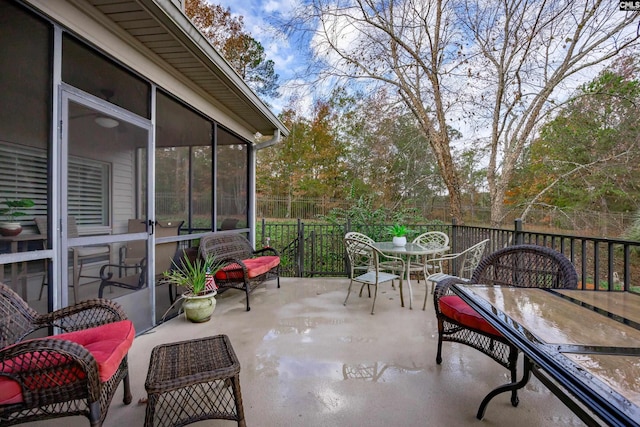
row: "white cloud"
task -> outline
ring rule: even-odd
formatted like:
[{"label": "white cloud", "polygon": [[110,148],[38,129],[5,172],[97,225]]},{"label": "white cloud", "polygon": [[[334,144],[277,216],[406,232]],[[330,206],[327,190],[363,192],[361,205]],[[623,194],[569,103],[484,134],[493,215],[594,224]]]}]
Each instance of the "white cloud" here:
[{"label": "white cloud", "polygon": [[217,0],[222,7],[229,8],[233,16],[243,16],[246,30],[263,45],[267,59],[274,61],[275,71],[280,77],[281,83],[294,77],[295,72],[301,70],[301,65],[297,61],[300,55],[296,54],[297,47],[290,45],[289,40],[282,35],[282,31],[269,23],[270,16],[277,14],[284,16],[288,15],[297,4],[296,0],[271,0],[264,2],[257,0]]},{"label": "white cloud", "polygon": [[292,98],[295,99],[295,108],[298,114],[306,117],[310,117],[313,110],[313,105],[315,101],[313,89],[303,79],[292,79],[287,81],[280,87],[281,97],[272,101],[273,110],[278,113],[287,108],[291,107],[290,103]]}]

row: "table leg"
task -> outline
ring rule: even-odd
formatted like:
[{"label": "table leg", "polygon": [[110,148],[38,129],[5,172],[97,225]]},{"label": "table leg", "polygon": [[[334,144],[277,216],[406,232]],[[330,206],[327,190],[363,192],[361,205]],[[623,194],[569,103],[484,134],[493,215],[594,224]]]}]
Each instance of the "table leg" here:
[{"label": "table leg", "polygon": [[28,301],[28,264],[25,260],[22,264],[22,269],[20,273],[21,277],[20,282],[21,280],[22,294],[22,298],[24,301]]},{"label": "table leg", "polygon": [[411,255],[410,254],[407,258],[406,277],[409,290],[409,308],[412,309],[412,301],[413,297],[411,284],[410,277],[410,269],[411,265],[410,263],[411,259]]},{"label": "table leg", "polygon": [[[18,292],[18,288],[19,286],[18,281],[20,273],[18,270],[18,263],[14,261],[11,265],[11,285],[15,292]],[[22,273],[24,276],[20,278],[21,286],[21,296],[24,301],[28,301],[27,296],[27,280],[26,282],[27,263],[22,261]],[[11,253],[17,253],[19,249],[18,243],[17,239],[11,242]]]},{"label": "table leg", "polygon": [[[487,406],[491,399],[501,393],[518,390],[524,387],[528,382],[531,375],[533,363],[528,357],[524,357],[523,377],[520,381],[503,385],[496,388],[489,393],[482,401],[477,413],[477,419],[482,420],[484,416]],[[519,402],[517,397],[512,397],[512,405],[517,406]]]}]

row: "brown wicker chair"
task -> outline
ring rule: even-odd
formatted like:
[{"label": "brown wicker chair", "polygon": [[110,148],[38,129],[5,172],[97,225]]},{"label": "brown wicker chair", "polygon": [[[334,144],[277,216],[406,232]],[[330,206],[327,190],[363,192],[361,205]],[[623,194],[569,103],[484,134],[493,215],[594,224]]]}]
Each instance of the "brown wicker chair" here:
[{"label": "brown wicker chair", "polygon": [[249,298],[249,293],[266,280],[277,279],[277,287],[280,288],[279,274],[280,264],[280,258],[277,250],[270,247],[254,250],[250,243],[243,235],[235,233],[211,233],[201,238],[199,249],[200,257],[212,256],[216,262],[223,265],[222,269],[216,274],[215,279],[219,293],[230,288],[244,290],[246,294],[246,310],[250,311]]},{"label": "brown wicker chair", "polygon": [[[47,314],[40,315],[32,309],[9,287],[0,282],[0,425],[5,426],[45,419],[79,415],[88,417],[92,426],[101,426],[118,384],[122,381],[124,385],[124,403],[129,404],[132,399],[130,389],[126,354],[135,334],[133,326],[119,306],[111,301],[96,299],[82,302]],[[98,361],[98,353],[106,358],[107,352],[100,349],[102,340],[114,338],[116,329],[120,337],[126,337],[111,355],[124,351],[124,357]],[[48,335],[53,327],[60,328],[65,334],[54,336]],[[102,379],[101,375],[108,375],[105,370],[114,371],[109,378]],[[92,341],[90,335],[95,331]]]},{"label": "brown wicker chair", "polygon": [[[577,275],[574,267],[564,255],[549,248],[535,245],[515,245],[494,252],[482,260],[474,271],[469,281],[452,276],[437,283],[434,293],[434,305],[438,321],[438,343],[436,361],[439,365],[442,361],[442,341],[449,341],[464,344],[474,348],[487,355],[503,366],[510,370],[512,382],[516,382],[518,350],[504,338],[485,320],[452,292],[451,287],[455,283],[498,285],[521,287],[552,288],[577,288]],[[514,407],[518,405],[517,391],[513,390],[511,400]]]}]

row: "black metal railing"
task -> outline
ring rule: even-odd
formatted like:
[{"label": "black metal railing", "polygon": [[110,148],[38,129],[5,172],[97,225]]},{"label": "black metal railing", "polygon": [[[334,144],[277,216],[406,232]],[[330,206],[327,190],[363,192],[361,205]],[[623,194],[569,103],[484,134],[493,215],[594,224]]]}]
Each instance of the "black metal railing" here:
[{"label": "black metal railing", "polygon": [[[624,290],[640,291],[640,242],[636,242],[624,240],[549,233],[525,230],[521,220],[516,220],[513,229],[504,229],[447,224],[408,224],[414,236],[429,231],[442,231],[450,236],[451,253],[460,252],[483,239],[491,239],[485,253],[490,253],[500,248],[515,244],[527,243],[546,246],[561,252],[570,259],[576,268],[581,287],[587,289],[613,291]],[[342,239],[345,233],[351,231],[359,231],[378,241],[390,239],[385,229],[389,225],[371,225],[357,226],[348,222],[342,225],[313,222],[305,222],[299,219],[294,223],[268,222],[264,218],[258,225],[257,235],[263,243],[267,243],[281,252],[282,260],[282,276],[297,277],[346,276],[347,272],[345,253]]]}]

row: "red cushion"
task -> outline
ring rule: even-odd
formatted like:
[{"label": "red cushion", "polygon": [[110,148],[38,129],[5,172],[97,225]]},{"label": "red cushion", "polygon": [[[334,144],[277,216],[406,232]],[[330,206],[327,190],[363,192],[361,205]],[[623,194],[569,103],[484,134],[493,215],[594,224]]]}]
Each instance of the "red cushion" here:
[{"label": "red cushion", "polygon": [[[241,261],[246,265],[248,272],[248,279],[254,278],[266,273],[273,268],[279,265],[281,259],[277,256],[261,256],[255,258],[247,259]],[[216,278],[222,280],[243,280],[243,272],[242,267],[238,264],[234,263],[226,266],[217,272]]]},{"label": "red cushion", "polygon": [[463,325],[473,329],[479,330],[491,335],[501,336],[501,334],[494,328],[479,314],[473,309],[457,295],[449,295],[442,297],[438,300],[440,309],[443,315],[450,318]]},{"label": "red cushion", "polygon": [[[135,331],[132,321],[124,320],[84,330],[60,334],[46,338],[60,339],[74,342],[84,347],[90,352],[97,362],[100,380],[104,382],[110,379],[117,370],[122,360],[126,355],[132,344],[135,335]],[[60,385],[60,381],[72,381],[76,378],[84,378],[84,373],[79,370],[71,375],[68,371],[60,373],[58,377],[50,373],[46,376],[39,375],[30,381],[26,380],[25,385],[32,388],[55,387]],[[19,383],[6,376],[0,376],[0,404],[18,403],[22,401],[22,393]],[[43,351],[18,356],[14,361],[5,361],[1,372],[12,373],[28,370],[31,363],[38,363],[42,358]],[[67,357],[56,354],[57,359],[47,361],[53,365],[69,362]]]}]

